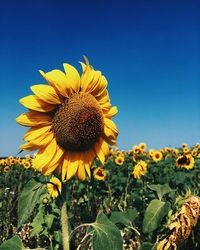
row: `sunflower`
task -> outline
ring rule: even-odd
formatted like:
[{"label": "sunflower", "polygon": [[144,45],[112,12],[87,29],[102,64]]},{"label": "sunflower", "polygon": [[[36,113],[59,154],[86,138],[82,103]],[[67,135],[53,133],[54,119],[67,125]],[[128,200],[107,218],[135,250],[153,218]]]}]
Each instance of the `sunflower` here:
[{"label": "sunflower", "polygon": [[5,173],[9,172],[10,171],[10,167],[9,166],[5,166],[3,170]]},{"label": "sunflower", "polygon": [[106,172],[104,168],[100,167],[99,167],[95,169],[94,172],[94,178],[98,180],[105,180],[106,176]]},{"label": "sunflower", "polygon": [[138,154],[142,151],[140,151],[140,147],[136,145],[133,147],[133,152],[134,154]]},{"label": "sunflower", "polygon": [[53,176],[50,180],[51,183],[48,183],[47,185],[47,189],[50,195],[54,198],[58,197],[59,193],[61,194],[62,186],[62,184],[58,178],[54,177]]},{"label": "sunflower", "polygon": [[47,73],[39,72],[50,85],[41,84],[30,87],[34,94],[20,99],[20,103],[30,111],[21,115],[15,120],[20,124],[30,128],[23,137],[26,143],[19,147],[26,151],[39,150],[32,162],[33,168],[40,171],[45,175],[49,175],[55,171],[62,176],[62,181],[65,182],[76,175],[81,180],[86,179],[86,173],[90,178],[90,167],[93,161],[97,156],[103,165],[105,161],[105,157],[109,152],[109,148],[107,144],[116,145],[116,139],[118,132],[116,125],[111,119],[117,112],[117,107],[111,107],[109,96],[107,89],[107,81],[100,71],[96,71],[89,64],[88,59],[84,56],[86,64],[81,63],[83,71],[81,77],[76,69],[72,66],[68,64],[63,64],[65,73],[59,70],[54,70]]},{"label": "sunflower", "polygon": [[193,156],[189,154],[187,155],[183,155],[177,158],[176,162],[176,166],[179,168],[192,169],[194,166],[195,161],[193,157],[191,157]]},{"label": "sunflower", "polygon": [[140,143],[139,146],[139,148],[142,153],[146,150],[147,146],[145,143]]},{"label": "sunflower", "polygon": [[183,147],[183,153],[187,154],[188,153],[190,152],[190,149],[187,147]]},{"label": "sunflower", "polygon": [[27,160],[26,159],[23,163],[23,167],[27,169],[29,169],[31,166],[31,162]]},{"label": "sunflower", "polygon": [[145,161],[141,160],[140,160],[134,168],[132,173],[134,176],[134,178],[139,179],[147,172],[147,163]]},{"label": "sunflower", "polygon": [[115,158],[115,162],[116,164],[121,166],[122,164],[123,166],[124,161],[124,157],[120,156],[118,156]]},{"label": "sunflower", "polygon": [[152,156],[152,159],[156,162],[160,161],[163,157],[162,153],[159,151],[155,151]]}]

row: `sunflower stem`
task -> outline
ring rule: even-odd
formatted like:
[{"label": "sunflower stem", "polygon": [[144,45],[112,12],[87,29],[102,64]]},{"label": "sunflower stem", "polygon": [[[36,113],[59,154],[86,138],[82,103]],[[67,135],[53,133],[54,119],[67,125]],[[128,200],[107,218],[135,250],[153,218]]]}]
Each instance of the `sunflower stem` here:
[{"label": "sunflower stem", "polygon": [[67,189],[63,188],[62,198],[61,215],[62,234],[63,242],[63,250],[68,250],[70,249],[69,238],[68,220],[67,212],[66,195],[66,190]]}]

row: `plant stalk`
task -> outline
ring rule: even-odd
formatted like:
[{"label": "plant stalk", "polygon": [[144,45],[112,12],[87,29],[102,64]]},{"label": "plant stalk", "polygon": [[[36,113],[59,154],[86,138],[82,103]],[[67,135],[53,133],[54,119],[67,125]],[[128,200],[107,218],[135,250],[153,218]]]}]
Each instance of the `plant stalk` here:
[{"label": "plant stalk", "polygon": [[69,239],[69,235],[68,220],[67,211],[66,196],[66,192],[62,192],[65,194],[62,197],[61,215],[62,234],[63,242],[63,250],[69,250],[70,248]]}]

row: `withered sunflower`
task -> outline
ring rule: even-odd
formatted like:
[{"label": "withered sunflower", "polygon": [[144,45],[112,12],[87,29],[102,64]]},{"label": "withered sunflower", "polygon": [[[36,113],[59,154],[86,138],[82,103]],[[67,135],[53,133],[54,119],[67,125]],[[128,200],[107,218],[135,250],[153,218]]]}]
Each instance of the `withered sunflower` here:
[{"label": "withered sunflower", "polygon": [[83,70],[81,77],[76,69],[72,66],[68,64],[63,64],[65,73],[57,69],[46,73],[39,71],[49,85],[41,84],[32,86],[31,89],[34,94],[20,99],[20,103],[30,110],[19,116],[16,120],[20,125],[31,127],[22,138],[27,142],[19,147],[26,151],[39,150],[31,165],[45,175],[48,175],[55,171],[62,176],[62,181],[65,182],[75,175],[81,180],[86,179],[86,172],[90,178],[90,167],[93,161],[97,156],[104,165],[105,155],[109,153],[109,149],[107,143],[111,145],[116,145],[116,139],[118,132],[116,125],[111,119],[117,112],[117,106],[111,107],[109,96],[107,89],[107,81],[100,71],[96,71],[89,63],[85,56],[85,63],[80,62]]}]

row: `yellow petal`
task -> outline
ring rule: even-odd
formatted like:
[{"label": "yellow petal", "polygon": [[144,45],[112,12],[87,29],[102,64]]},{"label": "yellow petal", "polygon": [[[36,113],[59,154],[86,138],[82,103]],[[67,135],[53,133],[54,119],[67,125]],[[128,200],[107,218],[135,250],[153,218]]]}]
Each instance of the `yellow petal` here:
[{"label": "yellow petal", "polygon": [[52,71],[45,73],[43,71],[39,71],[43,77],[47,80],[49,84],[53,86],[62,96],[67,97],[69,98],[73,92],[72,86],[71,85],[69,81],[68,83],[66,76],[62,71],[58,70],[52,70]]},{"label": "yellow petal", "polygon": [[27,152],[36,150],[40,148],[40,146],[31,144],[32,143],[28,142],[27,143],[20,145],[20,148],[25,151]]},{"label": "yellow petal", "polygon": [[42,112],[48,112],[54,110],[56,107],[56,105],[49,104],[41,100],[41,99],[34,95],[30,95],[26,97],[20,99],[19,102],[25,107],[31,110]]},{"label": "yellow petal", "polygon": [[113,131],[114,134],[115,132],[116,136],[118,134],[118,130],[117,127],[113,121],[107,118],[104,118],[104,122],[105,126]]},{"label": "yellow petal", "polygon": [[63,99],[58,93],[52,86],[42,84],[38,84],[31,87],[31,89],[36,96],[47,103],[52,104],[61,104],[63,101]]},{"label": "yellow petal", "polygon": [[105,156],[101,148],[102,146],[103,140],[101,139],[96,143],[94,149],[95,147],[95,152],[102,164],[104,164],[105,160]]},{"label": "yellow petal", "polygon": [[100,96],[104,91],[107,87],[108,84],[106,78],[103,76],[102,75],[91,92],[91,94],[95,96],[96,97]]},{"label": "yellow petal", "polygon": [[82,181],[84,181],[86,177],[85,170],[85,168],[82,161],[79,161],[79,164],[77,172],[77,177]]},{"label": "yellow petal", "polygon": [[72,88],[74,91],[74,92],[78,93],[80,90],[80,77],[78,72],[74,67],[69,64],[63,64],[66,75],[67,80],[70,84]]},{"label": "yellow petal", "polygon": [[99,103],[101,108],[103,112],[106,112],[110,110],[111,106],[111,105],[110,101],[108,101],[104,103]]},{"label": "yellow petal", "polygon": [[54,139],[44,148],[40,149],[36,156],[32,161],[33,167],[34,168],[38,170],[42,170],[42,168],[51,162],[54,157],[55,154],[57,149],[57,144],[55,139]]},{"label": "yellow petal", "polygon": [[93,93],[92,92],[96,89],[96,85],[97,87],[101,79],[101,73],[100,71],[96,71],[90,67],[90,70],[86,73],[91,74],[90,81],[86,82],[88,83],[84,85],[84,88],[83,88],[85,92]]},{"label": "yellow petal", "polygon": [[84,67],[84,70],[81,77],[81,88],[85,93],[86,91],[88,88],[88,87],[93,80],[95,72],[94,71],[90,65],[85,66],[85,67],[82,65],[85,65],[81,63],[82,67],[82,68]]},{"label": "yellow petal", "polygon": [[79,162],[79,161],[76,154],[72,155],[69,155],[69,160],[67,172],[67,180],[68,180],[73,177],[76,173],[78,168]]},{"label": "yellow petal", "polygon": [[32,139],[30,143],[34,144],[32,145],[37,145],[41,147],[44,146],[45,146],[50,142],[51,142],[54,137],[54,136],[53,132],[47,132],[34,139]]},{"label": "yellow petal", "polygon": [[53,173],[56,168],[60,165],[61,165],[61,164],[63,160],[64,151],[60,148],[58,149],[57,147],[57,150],[54,156],[54,157],[51,162],[42,169],[42,173],[45,175],[48,175]]},{"label": "yellow petal", "polygon": [[36,127],[44,125],[50,125],[52,122],[52,117],[48,114],[44,114],[39,112],[33,111],[29,111],[31,112],[24,113],[18,117],[17,116],[16,121],[20,124],[24,126],[32,127]]},{"label": "yellow petal", "polygon": [[114,106],[108,111],[104,111],[103,114],[104,112],[104,117],[109,118],[111,118],[115,116],[118,112],[118,110],[116,106]]},{"label": "yellow petal", "polygon": [[110,153],[109,148],[106,142],[103,140],[102,146],[101,149],[106,157],[107,155],[108,157],[109,151]]},{"label": "yellow petal", "polygon": [[91,174],[90,165],[87,163],[85,163],[85,169],[89,177],[90,178],[91,178]]},{"label": "yellow petal", "polygon": [[105,134],[105,129],[104,131],[104,135],[102,136],[105,141],[110,145],[114,146],[118,146],[116,144],[116,137],[110,137]]},{"label": "yellow petal", "polygon": [[20,148],[26,151],[35,150],[45,146],[52,141],[52,140],[54,136],[52,132],[47,132],[38,137],[20,146]]},{"label": "yellow petal", "polygon": [[34,127],[29,129],[25,134],[23,138],[26,141],[31,141],[31,140],[36,138],[49,131],[50,131],[50,130],[52,126],[50,125],[46,126],[40,127]]},{"label": "yellow petal", "polygon": [[67,172],[69,161],[68,153],[65,153],[62,165],[62,181],[65,183],[67,180]]},{"label": "yellow petal", "polygon": [[100,105],[102,105],[108,102],[110,102],[109,94],[108,93],[107,89],[105,89],[102,93],[102,94],[96,97],[97,100]]}]

